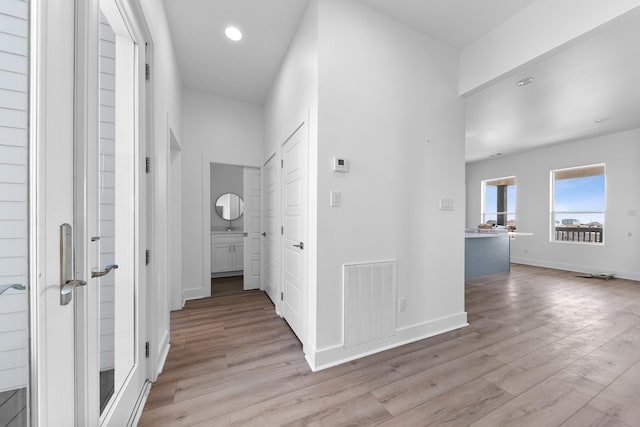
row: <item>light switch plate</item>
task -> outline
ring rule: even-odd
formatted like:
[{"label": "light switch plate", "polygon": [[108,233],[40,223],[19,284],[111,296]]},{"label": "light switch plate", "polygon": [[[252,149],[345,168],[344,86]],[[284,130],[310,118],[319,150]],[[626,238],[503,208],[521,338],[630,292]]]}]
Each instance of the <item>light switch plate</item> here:
[{"label": "light switch plate", "polygon": [[441,198],[440,201],[440,210],[454,211],[454,200],[451,198]]},{"label": "light switch plate", "polygon": [[341,193],[337,191],[330,191],[330,206],[333,207],[339,207],[341,204]]}]

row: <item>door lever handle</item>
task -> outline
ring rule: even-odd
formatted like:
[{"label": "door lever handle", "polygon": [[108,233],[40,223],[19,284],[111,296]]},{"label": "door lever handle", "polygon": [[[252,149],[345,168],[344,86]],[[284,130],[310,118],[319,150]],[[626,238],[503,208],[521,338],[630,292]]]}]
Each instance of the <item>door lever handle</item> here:
[{"label": "door lever handle", "polygon": [[86,281],[78,280],[69,280],[61,289],[60,293],[62,297],[69,295],[77,286],[86,286],[87,282]]},{"label": "door lever handle", "polygon": [[73,297],[73,290],[78,286],[86,286],[86,281],[75,279],[75,265],[72,229],[71,224],[65,223],[60,226],[60,305],[68,305]]},{"label": "door lever handle", "polygon": [[266,238],[267,234],[266,232],[262,232],[261,234],[264,238],[265,236]]},{"label": "door lever handle", "polygon": [[104,271],[94,271],[90,274],[92,278],[105,276],[106,275],[113,269],[118,269],[118,265],[114,264],[112,265],[108,265],[106,266]]},{"label": "door lever handle", "polygon": [[303,242],[298,243],[300,244],[294,244],[293,247],[296,247],[302,250],[304,249],[304,245]]}]

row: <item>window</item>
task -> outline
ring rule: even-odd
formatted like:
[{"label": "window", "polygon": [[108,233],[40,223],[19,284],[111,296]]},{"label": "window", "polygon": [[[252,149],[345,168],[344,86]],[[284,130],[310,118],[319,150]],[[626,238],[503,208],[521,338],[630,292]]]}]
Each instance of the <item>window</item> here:
[{"label": "window", "polygon": [[482,181],[482,190],[483,198],[481,223],[488,223],[496,225],[508,226],[515,229],[516,225],[516,177],[506,177]]},{"label": "window", "polygon": [[604,239],[605,207],[605,164],[595,165],[551,171],[551,241],[590,243],[603,243]]}]

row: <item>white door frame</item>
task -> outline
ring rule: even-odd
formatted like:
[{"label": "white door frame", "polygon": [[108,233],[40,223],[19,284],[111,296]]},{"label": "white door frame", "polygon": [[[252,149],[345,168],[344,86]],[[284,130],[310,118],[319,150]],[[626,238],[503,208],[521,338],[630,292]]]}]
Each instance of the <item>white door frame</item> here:
[{"label": "white door frame", "polygon": [[32,0],[31,4],[30,103],[29,226],[30,284],[35,289],[31,293],[31,367],[32,425],[75,425],[74,358],[67,353],[74,345],[74,306],[60,306],[60,223],[73,223],[73,170],[74,110],[73,101],[74,79],[74,2],[70,0]]},{"label": "white door frame", "polygon": [[[280,212],[281,208],[280,203],[280,169],[278,166],[280,153],[273,153],[264,164],[261,171],[261,206],[261,228],[264,233],[271,234],[273,239],[276,241],[274,251],[272,255],[275,259],[275,270],[272,279],[274,288],[272,301],[274,304],[276,313],[282,317],[281,306],[281,301],[278,296],[280,292],[281,285],[280,268],[281,236],[279,228],[282,221]],[[268,178],[267,165],[273,161],[275,189],[273,212],[274,229],[269,229],[266,223],[266,211],[265,204],[267,200],[266,191],[268,187],[265,180]],[[267,235],[262,238],[261,265],[261,290],[265,291],[266,281],[268,274],[267,253],[271,251],[268,249]]]},{"label": "white door frame", "polygon": [[[260,233],[262,212],[261,199],[261,189],[262,185],[260,168],[248,167],[243,167],[244,218],[243,222],[244,226],[244,247],[243,278],[244,290],[259,289],[262,287],[262,280],[260,264],[262,247],[261,242],[262,241]],[[256,195],[252,180],[257,174],[258,180],[258,189]],[[255,275],[254,264],[257,260],[259,269]],[[254,252],[256,240],[258,243],[257,254]],[[258,221],[254,223],[255,213],[257,213]]]}]

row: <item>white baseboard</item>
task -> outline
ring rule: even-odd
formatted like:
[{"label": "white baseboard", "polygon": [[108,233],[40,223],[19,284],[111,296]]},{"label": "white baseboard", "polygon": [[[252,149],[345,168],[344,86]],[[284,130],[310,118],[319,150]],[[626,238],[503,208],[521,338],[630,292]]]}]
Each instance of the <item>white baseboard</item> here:
[{"label": "white baseboard", "polygon": [[221,272],[215,273],[211,272],[211,278],[223,278],[228,277],[243,276],[244,273],[242,269],[237,271]]},{"label": "white baseboard", "polygon": [[467,326],[467,312],[462,312],[457,314],[397,329],[396,334],[390,337],[359,345],[354,347],[346,348],[341,344],[335,346],[329,347],[305,354],[305,357],[311,369],[315,372],[335,366],[376,353],[407,344]]},{"label": "white baseboard", "polygon": [[527,258],[513,257],[512,255],[511,260],[512,263],[534,266],[566,271],[593,274],[591,273],[605,272],[614,274],[616,278],[638,281],[640,281],[640,273],[634,272],[615,271],[605,267],[600,267],[589,265],[581,265],[565,263],[561,263],[553,261]]},{"label": "white baseboard", "polygon": [[210,291],[208,292],[203,288],[197,288],[195,289],[187,289],[183,291],[183,297],[185,301],[188,300],[199,299],[209,297],[210,295],[209,296]]},{"label": "white baseboard", "polygon": [[163,370],[170,348],[170,344],[169,333],[167,332],[163,337],[159,347],[156,370],[154,381],[160,374]]}]

